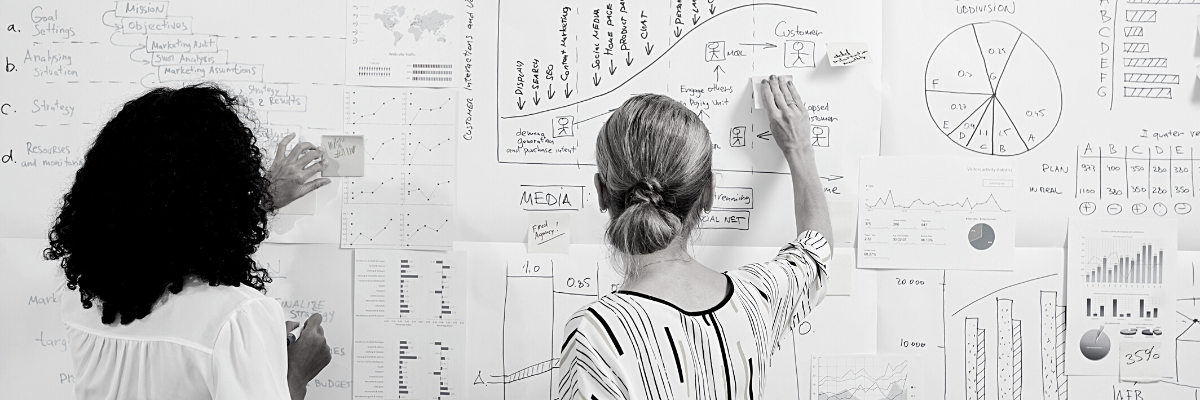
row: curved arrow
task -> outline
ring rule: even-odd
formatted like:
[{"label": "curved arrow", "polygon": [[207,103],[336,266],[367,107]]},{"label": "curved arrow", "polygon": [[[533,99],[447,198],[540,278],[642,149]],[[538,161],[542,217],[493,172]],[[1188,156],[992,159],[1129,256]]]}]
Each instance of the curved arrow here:
[{"label": "curved arrow", "polygon": [[[499,117],[503,119],[520,118],[557,110],[577,105],[583,102],[598,98],[612,93],[619,89],[655,64],[660,60],[682,41],[682,37],[678,40],[669,46],[667,50],[663,52],[657,57],[623,82],[606,91],[581,100],[560,106],[547,109],[540,111],[517,115],[505,116]],[[780,7],[808,12],[818,15],[817,11],[801,7],[783,4],[773,3],[755,3],[737,6],[720,12],[717,16],[725,14],[742,8],[754,6],[771,6]],[[701,22],[697,27],[704,25],[712,21],[716,20],[715,16]],[[685,37],[698,30],[693,29],[683,35]]]}]

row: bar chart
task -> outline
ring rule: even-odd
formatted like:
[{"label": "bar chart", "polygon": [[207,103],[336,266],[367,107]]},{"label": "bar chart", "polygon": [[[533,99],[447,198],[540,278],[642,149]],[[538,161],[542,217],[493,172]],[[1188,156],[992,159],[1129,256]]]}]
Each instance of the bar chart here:
[{"label": "bar chart", "polygon": [[1083,281],[1088,285],[1107,284],[1132,285],[1159,285],[1163,284],[1164,252],[1161,247],[1155,243],[1136,243],[1120,238],[1092,238],[1088,240],[1089,250],[1095,254],[1106,254],[1102,256],[1094,256],[1086,263],[1089,267],[1083,271]]},{"label": "bar chart", "polygon": [[1157,302],[1153,299],[1141,298],[1134,296],[1093,296],[1086,298],[1085,312],[1088,317],[1131,318],[1159,318],[1159,308]]}]

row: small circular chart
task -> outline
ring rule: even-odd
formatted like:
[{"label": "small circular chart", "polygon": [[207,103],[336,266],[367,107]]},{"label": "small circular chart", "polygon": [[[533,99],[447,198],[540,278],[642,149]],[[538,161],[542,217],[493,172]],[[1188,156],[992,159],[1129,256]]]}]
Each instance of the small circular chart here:
[{"label": "small circular chart", "polygon": [[968,239],[972,247],[978,250],[985,250],[991,247],[995,241],[995,233],[993,229],[990,225],[983,223],[973,225],[968,234]]},{"label": "small circular chart", "polygon": [[1055,67],[1043,49],[1028,36],[1012,25],[1002,21],[990,21],[966,25],[955,30],[940,42],[931,55],[927,64],[925,79],[926,104],[931,118],[943,134],[960,146],[978,153],[1001,156],[1011,156],[1024,153],[1038,146],[1052,134],[1060,119],[1062,108],[1062,94],[1061,83]]},{"label": "small circular chart", "polygon": [[1080,350],[1083,355],[1090,360],[1099,360],[1104,358],[1111,351],[1111,342],[1107,334],[1103,333],[1101,329],[1093,329],[1084,333],[1080,340]]}]

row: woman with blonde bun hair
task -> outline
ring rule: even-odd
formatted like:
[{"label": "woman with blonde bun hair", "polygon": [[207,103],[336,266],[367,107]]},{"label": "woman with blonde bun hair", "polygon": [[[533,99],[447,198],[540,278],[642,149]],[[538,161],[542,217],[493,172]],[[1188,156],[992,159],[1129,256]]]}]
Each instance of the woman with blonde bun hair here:
[{"label": "woman with blonde bun hair", "polygon": [[631,97],[608,118],[597,139],[595,183],[601,208],[610,214],[605,238],[619,257],[624,276],[622,288],[577,311],[567,323],[557,370],[559,399],[761,399],[764,371],[783,334],[800,321],[823,299],[826,285],[825,263],[829,262],[831,225],[810,142],[809,116],[792,81],[774,76],[760,83],[771,122],[772,137],[782,151],[791,173],[798,237],[784,245],[774,259],[720,273],[696,261],[688,252],[688,240],[713,201],[712,146],[708,130],[694,112],[667,96],[648,94]]}]

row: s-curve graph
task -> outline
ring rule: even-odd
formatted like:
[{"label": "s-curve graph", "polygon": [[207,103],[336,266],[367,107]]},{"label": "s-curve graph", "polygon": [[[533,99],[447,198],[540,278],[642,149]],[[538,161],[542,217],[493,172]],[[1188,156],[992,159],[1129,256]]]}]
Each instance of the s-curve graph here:
[{"label": "s-curve graph", "polygon": [[1015,245],[1012,168],[1008,160],[991,158],[872,157],[862,159],[858,236],[859,248],[858,266],[867,268],[963,269],[972,270],[1012,269],[1007,259],[1011,259]]},{"label": "s-curve graph", "polygon": [[1051,135],[1059,122],[1062,110],[1062,88],[1056,68],[1040,46],[1013,25],[999,20],[966,25],[955,30],[940,42],[930,57],[926,68],[925,81],[926,102],[930,116],[943,134],[960,146],[978,153],[1002,156],[1018,155],[1034,149]]},{"label": "s-curve graph", "polygon": [[862,6],[832,2],[753,2],[742,0],[695,4],[652,2],[597,3],[563,2],[558,7],[527,7],[511,0],[499,1],[497,69],[497,158],[500,163],[574,166],[594,163],[596,134],[619,106],[634,95],[659,92],[681,102],[703,122],[713,141],[713,168],[724,172],[787,173],[786,165],[772,138],[766,110],[754,110],[750,77],[777,74],[792,75],[797,87],[803,87],[812,117],[814,146],[821,172],[854,179],[856,164],[846,161],[878,152],[878,135],[867,134],[878,129],[880,104],[872,99],[878,95],[879,64],[866,64],[841,70],[837,82],[820,78],[827,37],[854,37],[873,42],[879,27],[871,14],[864,14]]},{"label": "s-curve graph", "polygon": [[899,356],[861,355],[847,355],[843,356],[813,356],[811,368],[811,400],[906,400],[918,398],[917,371],[921,369],[914,358]]}]

